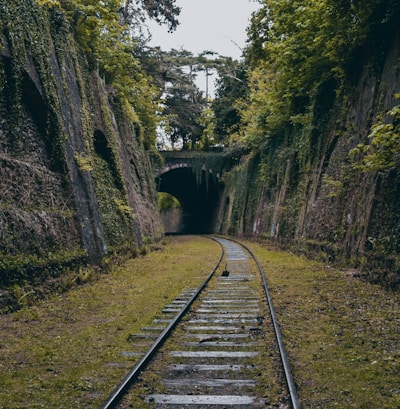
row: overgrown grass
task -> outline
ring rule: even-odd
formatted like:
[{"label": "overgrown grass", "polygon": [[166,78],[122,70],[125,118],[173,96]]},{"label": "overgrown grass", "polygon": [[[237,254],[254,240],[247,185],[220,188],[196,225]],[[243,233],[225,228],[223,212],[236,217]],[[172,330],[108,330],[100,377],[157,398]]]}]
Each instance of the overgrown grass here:
[{"label": "overgrown grass", "polygon": [[168,245],[148,255],[131,260],[101,278],[95,283],[87,284],[39,305],[25,308],[15,313],[0,317],[1,334],[0,343],[0,408],[14,409],[19,408],[98,408],[121,379],[134,364],[135,358],[122,356],[121,352],[128,350],[133,346],[128,342],[130,334],[140,332],[141,327],[149,324],[167,303],[178,295],[182,289],[196,287],[207,276],[219,255],[219,245],[205,238],[178,238],[168,240]]},{"label": "overgrown grass", "polygon": [[273,250],[265,251],[265,246],[251,243],[267,275],[274,303],[285,340],[301,402],[303,408],[314,409],[345,408],[400,409],[400,298],[398,292],[391,292],[362,280],[352,271],[339,271],[288,253]]},{"label": "overgrown grass", "polygon": [[[177,237],[168,240],[168,245],[153,253],[131,260],[102,277],[95,283],[87,284],[37,306],[25,308],[18,312],[0,317],[1,334],[0,343],[0,408],[98,408],[114,387],[134,364],[136,358],[123,356],[120,352],[129,350],[133,345],[128,341],[130,334],[140,332],[140,328],[149,324],[167,302],[178,295],[183,288],[194,287],[208,274],[219,253],[219,245],[209,240],[197,237],[186,238]],[[288,253],[274,250],[255,243],[250,243],[265,269],[292,366],[302,406],[307,409],[354,408],[400,409],[400,352],[399,348],[400,306],[399,294],[365,282],[350,271],[339,271]]]},{"label": "overgrown grass", "polygon": [[[257,381],[257,387],[240,388],[240,393],[247,395],[248,394],[262,398],[271,405],[265,408],[279,407],[279,402],[285,401],[286,388],[284,382],[283,372],[278,356],[278,352],[272,328],[272,322],[266,322],[266,331],[253,334],[251,342],[259,343],[258,347],[250,346],[240,348],[241,351],[254,351],[256,347],[260,353],[257,357],[245,358],[229,358],[229,365],[240,364],[249,366],[240,370],[240,379],[253,379]],[[133,391],[125,397],[121,404],[121,408],[129,407],[145,409],[151,409],[156,407],[155,402],[144,402],[150,394],[168,393],[168,389],[163,381],[171,376],[167,367],[182,363],[187,363],[184,358],[171,356],[168,352],[182,350],[182,340],[188,335],[186,326],[178,326],[174,331],[173,337],[169,338],[164,344],[161,353],[156,355],[148,369],[141,374],[140,381],[136,383]],[[221,285],[219,279],[224,269],[229,266],[229,272],[243,272],[243,266],[236,261],[230,263],[224,260],[207,286],[207,290],[221,290]],[[261,280],[255,263],[251,261],[249,270],[254,272],[254,280],[245,281],[243,287],[252,288],[263,298],[264,293]],[[215,389],[199,386],[194,384],[190,386],[182,385],[176,393],[187,394],[215,393]],[[196,363],[225,364],[228,362],[223,358],[214,358],[211,363],[206,357],[203,362],[197,359]],[[193,304],[192,310],[196,311],[205,302],[202,294]],[[260,314],[269,321],[267,304],[261,306]],[[185,345],[185,350],[199,351],[199,344],[191,346]],[[219,393],[231,395],[232,389],[221,387]],[[198,380],[209,377],[211,373],[204,375],[200,371],[197,375]],[[238,351],[237,346],[228,347],[224,346],[224,351]],[[220,376],[228,378],[233,375],[227,373]],[[186,321],[194,318],[190,314],[184,320]],[[220,335],[217,330],[216,336]]]}]

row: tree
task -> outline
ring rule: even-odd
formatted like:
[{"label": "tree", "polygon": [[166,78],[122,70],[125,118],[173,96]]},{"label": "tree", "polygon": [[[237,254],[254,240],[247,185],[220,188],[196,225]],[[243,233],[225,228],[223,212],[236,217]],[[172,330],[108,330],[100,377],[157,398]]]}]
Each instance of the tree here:
[{"label": "tree", "polygon": [[238,101],[246,97],[248,93],[247,73],[244,62],[240,62],[227,58],[223,58],[217,66],[219,77],[216,82],[216,94],[215,99],[211,102],[211,107],[214,112],[215,120],[215,130],[214,130],[216,142],[222,144],[227,144],[231,135],[237,133],[240,122],[240,116],[237,104]]},{"label": "tree", "polygon": [[97,69],[107,84],[114,88],[116,97],[121,101],[121,105],[130,107],[126,110],[140,129],[139,134],[147,149],[155,146],[155,139],[157,123],[158,92],[152,84],[149,77],[142,68],[137,49],[143,46],[143,42],[135,29],[141,26],[147,17],[151,18],[160,23],[167,24],[170,30],[174,30],[178,23],[177,17],[180,11],[179,7],[175,7],[175,0],[162,0],[158,1],[148,0],[133,1],[109,0],[100,1],[96,0],[39,0],[40,4],[61,9],[69,20],[75,37],[81,49],[85,52],[92,69]]},{"label": "tree", "polygon": [[[376,34],[386,32],[387,28],[394,25],[399,12],[399,2],[395,0],[340,0],[311,0],[307,2],[300,0],[264,0],[261,7],[253,16],[248,32],[248,46],[246,52],[246,61],[250,69],[250,89],[248,101],[241,104],[241,113],[243,120],[243,133],[252,146],[258,146],[262,149],[273,138],[279,138],[292,127],[301,126],[312,126],[315,107],[322,99],[318,97],[325,84],[331,84],[330,92],[334,93],[344,87],[349,78],[348,74],[358,66],[362,67],[363,59],[354,57],[362,55],[358,50],[366,43],[366,39],[376,43],[380,37],[387,38]],[[333,83],[336,89],[332,89]]]},{"label": "tree", "polygon": [[174,31],[179,24],[178,18],[181,8],[176,6],[176,0],[124,0],[105,0],[100,2],[95,0],[37,0],[39,5],[57,6],[71,13],[75,21],[79,20],[79,17],[85,17],[95,16],[100,19],[104,16],[104,11],[107,10],[118,17],[117,20],[121,26],[127,26],[142,25],[148,17],[160,24],[166,24],[170,31]]},{"label": "tree", "polygon": [[172,146],[179,144],[184,149],[194,149],[197,141],[201,138],[202,132],[202,128],[199,119],[206,104],[206,102],[202,94],[194,84],[188,83],[170,87],[164,102],[164,109],[162,114],[166,119],[168,125],[165,130],[168,134]]},{"label": "tree", "polygon": [[175,0],[144,0],[138,1],[126,0],[123,8],[121,8],[123,19],[123,24],[140,22],[144,23],[146,16],[160,24],[166,24],[169,28],[170,32],[175,30],[179,23],[177,17],[180,13],[180,8],[175,5]]},{"label": "tree", "polygon": [[[388,171],[399,165],[400,161],[400,105],[396,105],[383,116],[372,128],[369,138],[369,144],[361,143],[349,153],[354,160],[353,166],[357,169],[360,169],[364,172],[376,173]],[[396,94],[396,98],[400,100],[400,94]]]},{"label": "tree", "polygon": [[201,138],[203,128],[200,122],[200,118],[203,111],[207,107],[207,102],[202,92],[200,91],[195,82],[197,74],[203,62],[199,64],[199,58],[186,50],[179,50],[173,49],[167,53],[157,48],[150,48],[143,51],[140,59],[143,63],[144,68],[158,89],[161,100],[160,122],[162,135],[168,137],[167,145],[174,147],[178,146],[183,149],[194,149],[198,140]]},{"label": "tree", "polygon": [[[186,148],[209,149],[216,144],[228,144],[229,135],[237,131],[237,127],[240,119],[237,107],[235,105],[237,100],[244,97],[248,93],[246,71],[244,63],[221,56],[211,51],[204,51],[197,56],[185,50],[172,50],[166,53],[158,48],[148,48],[139,57],[146,71],[160,91],[164,108],[161,113],[163,134],[168,136],[170,145],[175,147],[178,143]],[[218,74],[217,86],[215,99],[211,101],[208,97],[207,88],[205,96],[200,92],[195,82],[197,76],[201,71],[207,76],[213,71]]]},{"label": "tree", "polygon": [[214,111],[210,108],[205,108],[207,109],[203,110],[198,121],[202,128],[202,134],[196,145],[196,150],[200,150],[207,151],[211,148],[216,145],[216,135],[215,130],[216,120]]}]

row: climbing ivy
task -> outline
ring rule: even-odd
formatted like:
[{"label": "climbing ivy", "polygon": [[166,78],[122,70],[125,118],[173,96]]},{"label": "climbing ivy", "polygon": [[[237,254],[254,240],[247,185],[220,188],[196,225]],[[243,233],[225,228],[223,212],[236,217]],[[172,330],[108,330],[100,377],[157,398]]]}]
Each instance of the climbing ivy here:
[{"label": "climbing ivy", "polygon": [[249,32],[249,45],[246,51],[246,60],[249,67],[249,96],[237,103],[242,119],[242,127],[238,135],[253,149],[262,151],[268,145],[273,137],[285,141],[282,135],[285,130],[305,126],[312,126],[320,120],[313,116],[321,113],[319,106],[324,100],[319,98],[320,91],[326,83],[334,84],[331,91],[339,93],[347,86],[352,73],[356,72],[363,63],[360,54],[366,43],[382,50],[387,46],[387,34],[396,24],[400,11],[400,4],[394,0],[374,0],[347,2],[328,0],[314,0],[306,2],[299,0],[265,0],[253,17]]},{"label": "climbing ivy", "polygon": [[64,162],[64,142],[65,138],[60,123],[60,103],[55,88],[55,84],[49,61],[48,51],[50,48],[49,15],[38,7],[35,2],[23,2],[16,4],[3,1],[0,5],[0,18],[3,23],[3,31],[11,54],[8,79],[6,87],[7,99],[11,118],[9,131],[17,141],[22,125],[22,84],[24,76],[23,70],[32,55],[43,91],[42,96],[48,112],[45,124],[45,131],[44,135],[47,144],[50,148],[50,158],[53,169],[65,171]]},{"label": "climbing ivy", "polygon": [[3,286],[9,286],[23,281],[32,283],[41,280],[46,277],[50,276],[55,277],[61,273],[66,267],[71,268],[87,263],[87,253],[81,248],[77,247],[69,250],[61,250],[50,253],[45,256],[40,256],[36,254],[22,254],[13,255],[0,253],[0,284]]},{"label": "climbing ivy", "polygon": [[[73,36],[88,35],[88,26],[80,26],[84,32],[79,34],[70,10],[63,8],[61,2],[24,0],[17,2],[0,2],[0,27],[6,50],[0,64],[1,97],[8,102],[0,107],[7,118],[5,133],[8,145],[8,152],[18,157],[26,147],[23,139],[25,128],[24,102],[32,102],[25,93],[27,82],[41,100],[40,136],[44,138],[50,161],[49,168],[65,181],[65,196],[57,199],[64,202],[63,213],[69,226],[74,226],[77,221],[73,212],[67,212],[72,197],[67,179],[64,122],[65,105],[61,106],[60,98],[65,97],[64,104],[72,102],[72,92],[69,86],[71,80],[70,75],[74,73],[81,103],[80,122],[76,127],[82,126],[79,137],[83,143],[80,151],[73,154],[78,169],[85,180],[93,180],[87,173],[92,173],[98,202],[108,241],[112,248],[121,248],[126,242],[132,249],[135,241],[135,216],[128,203],[120,161],[116,138],[116,128],[111,117],[109,100],[106,95],[100,103],[108,145],[114,159],[111,166],[96,154],[93,142],[93,97],[92,85],[97,77],[97,67],[87,63],[93,55],[93,49],[77,48]],[[17,251],[22,249],[10,229],[2,243],[0,270],[8,272],[1,276],[8,282],[29,279],[44,279],[50,275],[51,267],[57,264],[57,271],[64,267],[75,266],[87,259],[86,249],[79,248],[80,242],[77,236],[75,243],[63,241],[70,249],[60,250],[59,243],[49,238],[37,243],[40,253],[35,257],[29,255],[29,244],[17,255],[6,254],[11,249]],[[127,96],[119,86],[118,79],[110,79],[113,83],[108,85],[113,103],[122,105],[127,117],[143,124],[149,133],[141,137],[148,138],[155,133],[150,124],[154,117],[154,106],[146,106],[145,97],[153,103],[150,87],[144,77],[140,86],[136,87],[137,75],[125,85],[132,88]],[[44,204],[33,209],[19,203],[14,205],[16,213],[26,214],[36,221],[34,212],[49,213],[50,224],[56,210],[47,208]],[[137,115],[130,99],[141,107]],[[124,50],[125,56],[129,52],[134,62],[132,48]],[[28,228],[25,237],[30,238],[32,233]],[[137,66],[132,64],[128,68],[135,71]],[[141,111],[146,111],[141,120]],[[53,48],[57,59],[53,59]],[[95,67],[94,74],[89,71]],[[129,77],[129,70],[124,75]]]},{"label": "climbing ivy", "polygon": [[[399,164],[400,158],[400,104],[388,111],[386,115],[382,115],[380,121],[373,125],[371,132],[368,137],[370,143],[367,144],[363,143],[358,144],[357,147],[350,151],[350,156],[353,160],[353,167],[364,172],[377,173],[392,169]],[[400,99],[400,94],[396,94],[396,98]]]},{"label": "climbing ivy", "polygon": [[[155,149],[155,138],[157,123],[158,94],[152,85],[150,79],[142,69],[140,61],[135,55],[141,46],[141,39],[133,36],[129,24],[128,9],[122,14],[121,2],[117,0],[108,0],[104,2],[73,0],[40,0],[39,5],[53,14],[55,32],[60,31],[59,25],[69,28],[79,45],[80,51],[84,53],[90,69],[98,70],[107,85],[112,87],[114,93],[119,99],[122,105],[130,105],[126,115],[138,124],[141,130],[139,134],[147,149]],[[147,7],[145,2],[142,7]],[[130,2],[126,2],[127,7]]]}]

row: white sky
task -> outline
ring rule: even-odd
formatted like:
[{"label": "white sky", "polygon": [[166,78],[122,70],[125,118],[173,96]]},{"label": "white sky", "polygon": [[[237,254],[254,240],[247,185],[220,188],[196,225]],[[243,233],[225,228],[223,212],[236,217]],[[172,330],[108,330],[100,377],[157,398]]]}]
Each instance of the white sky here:
[{"label": "white sky", "polygon": [[258,3],[254,0],[177,0],[176,3],[182,9],[179,18],[180,24],[172,34],[167,31],[166,27],[161,27],[153,23],[148,24],[153,37],[149,45],[156,46],[160,46],[165,52],[173,48],[178,49],[182,48],[197,54],[205,50],[211,50],[216,52],[221,55],[231,57],[235,59],[240,59],[246,39],[246,29],[249,24],[249,20],[253,11],[257,9]]}]

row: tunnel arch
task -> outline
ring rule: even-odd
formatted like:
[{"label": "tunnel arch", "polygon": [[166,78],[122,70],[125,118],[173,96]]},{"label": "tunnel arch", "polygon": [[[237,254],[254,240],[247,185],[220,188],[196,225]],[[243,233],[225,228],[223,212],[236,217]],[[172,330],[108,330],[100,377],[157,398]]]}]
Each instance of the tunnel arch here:
[{"label": "tunnel arch", "polygon": [[160,192],[165,192],[170,194],[178,199],[182,207],[182,224],[179,233],[193,234],[212,233],[214,229],[219,200],[219,196],[218,180],[209,172],[202,170],[200,175],[196,175],[191,167],[186,166],[175,166],[160,174],[156,177],[157,189]]}]

